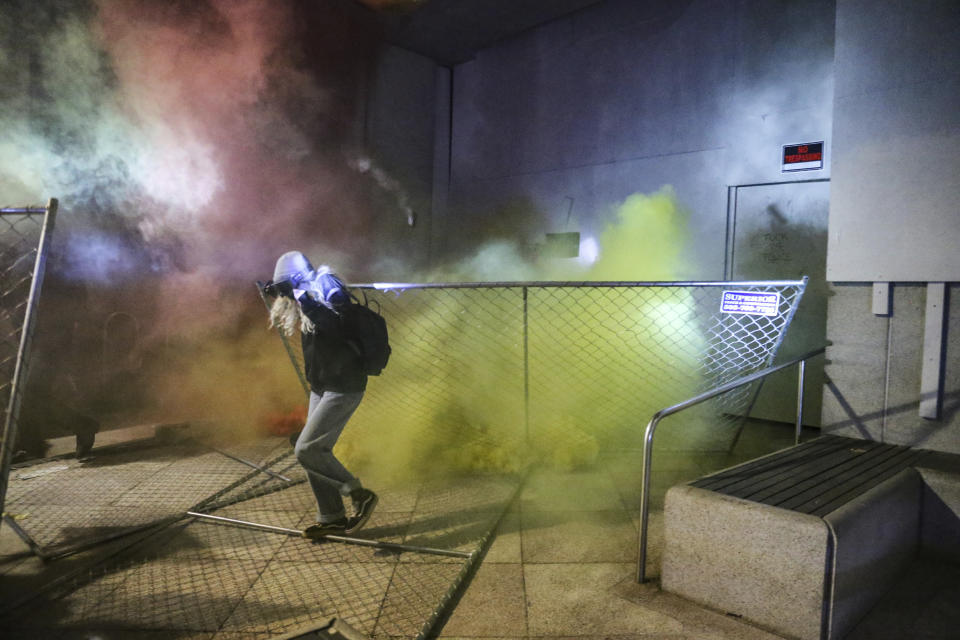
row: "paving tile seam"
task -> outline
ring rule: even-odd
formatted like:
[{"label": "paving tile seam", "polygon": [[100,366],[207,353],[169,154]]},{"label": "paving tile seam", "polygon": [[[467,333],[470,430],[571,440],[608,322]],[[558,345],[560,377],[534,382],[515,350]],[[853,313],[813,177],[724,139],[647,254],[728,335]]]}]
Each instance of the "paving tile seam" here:
[{"label": "paving tile seam", "polygon": [[[325,559],[321,560],[301,559],[273,558],[271,562],[285,565],[287,564],[300,566],[307,565],[321,565],[325,566],[334,565],[338,566],[343,565],[378,565],[387,564],[391,562],[395,562],[399,559],[384,556],[384,560],[329,560]],[[411,563],[404,564],[438,564],[435,562]]]},{"label": "paving tile seam", "polygon": [[[263,575],[274,561],[272,557],[266,561],[254,579],[250,581],[246,590],[242,593],[228,613],[220,623],[215,633],[220,632],[224,626],[233,616],[245,601],[248,594],[252,592],[256,584],[261,581]],[[279,547],[274,551],[274,555],[279,551]]]},{"label": "paving tile seam", "polygon": [[374,636],[380,625],[390,592],[399,569],[400,563],[398,562],[393,565],[390,577],[387,583],[386,587],[378,605],[377,613],[374,620],[372,628]]},{"label": "paving tile seam", "polygon": [[529,612],[529,593],[528,595],[526,576],[523,567],[526,560],[526,553],[523,534],[524,530],[523,523],[525,511],[522,498],[523,486],[516,500],[519,539],[520,555],[521,594],[523,603],[524,629],[528,636],[530,631]]}]

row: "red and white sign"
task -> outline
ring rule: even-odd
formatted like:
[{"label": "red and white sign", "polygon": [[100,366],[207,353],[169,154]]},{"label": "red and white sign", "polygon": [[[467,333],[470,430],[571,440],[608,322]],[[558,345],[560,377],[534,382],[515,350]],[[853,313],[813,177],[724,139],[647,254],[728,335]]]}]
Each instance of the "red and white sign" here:
[{"label": "red and white sign", "polygon": [[798,144],[784,145],[782,157],[782,172],[810,170],[818,170],[823,168],[823,141]]}]

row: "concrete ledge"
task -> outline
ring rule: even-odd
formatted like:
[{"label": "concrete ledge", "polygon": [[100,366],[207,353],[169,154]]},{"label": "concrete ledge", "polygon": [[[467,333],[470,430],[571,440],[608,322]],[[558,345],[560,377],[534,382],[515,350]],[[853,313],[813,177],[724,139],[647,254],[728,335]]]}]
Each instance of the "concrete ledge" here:
[{"label": "concrete ledge", "polygon": [[[960,561],[960,475],[955,467],[931,468],[909,466],[844,502],[837,497],[848,485],[806,502],[807,514],[693,485],[704,479],[668,489],[665,504],[665,536],[662,569],[662,588],[723,612],[729,612],[787,637],[808,640],[843,638],[880,600],[919,553],[953,562]],[[751,474],[769,473],[769,467],[746,464],[731,468],[731,481],[750,484]],[[808,474],[795,491],[802,496],[816,476]],[[827,505],[841,505],[819,517]],[[793,494],[778,484],[776,490],[787,495]]]},{"label": "concrete ledge", "polygon": [[919,541],[922,482],[920,475],[914,468],[907,468],[823,517],[830,528],[833,541],[832,579],[825,603],[828,612],[827,627],[824,638],[841,638],[849,632],[858,621],[872,609],[916,555]]},{"label": "concrete ledge", "polygon": [[740,616],[753,623],[789,637],[805,640],[817,640],[821,637],[826,567],[830,557],[830,532],[822,518],[761,504],[686,485],[671,487],[667,493],[665,507],[665,542],[662,572],[662,585],[664,589],[715,609]]}]

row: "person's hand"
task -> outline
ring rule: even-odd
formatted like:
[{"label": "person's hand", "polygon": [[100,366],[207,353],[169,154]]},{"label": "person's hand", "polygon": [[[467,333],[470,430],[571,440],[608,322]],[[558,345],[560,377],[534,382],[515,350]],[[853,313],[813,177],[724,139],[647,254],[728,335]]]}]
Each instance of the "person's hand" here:
[{"label": "person's hand", "polygon": [[294,292],[292,284],[289,280],[285,280],[277,282],[271,282],[264,286],[264,294],[271,295],[277,297],[294,297]]}]

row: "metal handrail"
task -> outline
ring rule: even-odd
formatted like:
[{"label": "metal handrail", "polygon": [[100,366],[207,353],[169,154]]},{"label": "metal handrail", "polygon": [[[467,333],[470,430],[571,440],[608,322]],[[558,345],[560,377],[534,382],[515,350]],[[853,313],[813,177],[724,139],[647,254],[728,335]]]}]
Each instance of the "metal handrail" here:
[{"label": "metal handrail", "polygon": [[799,443],[800,432],[802,427],[802,401],[804,389],[805,361],[825,352],[825,345],[784,363],[761,370],[709,390],[689,399],[656,412],[648,423],[645,432],[643,450],[641,508],[641,520],[639,536],[638,571],[637,580],[640,584],[646,582],[646,559],[649,517],[649,496],[653,438],[658,423],[664,418],[727,392],[765,377],[799,363],[797,406],[797,417],[795,443]]}]

